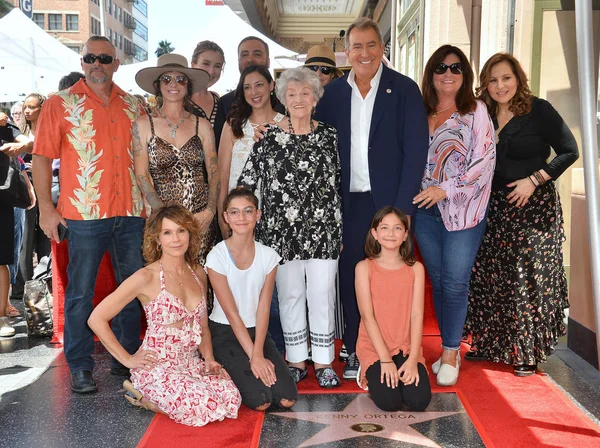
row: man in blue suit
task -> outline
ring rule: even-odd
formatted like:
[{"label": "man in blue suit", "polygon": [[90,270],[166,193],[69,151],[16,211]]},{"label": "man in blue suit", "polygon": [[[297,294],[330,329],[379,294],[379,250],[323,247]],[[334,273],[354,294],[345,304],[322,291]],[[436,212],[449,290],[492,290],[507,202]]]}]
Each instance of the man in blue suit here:
[{"label": "man in blue suit", "polygon": [[375,22],[367,18],[360,18],[351,25],[346,33],[346,54],[353,70],[348,74],[329,83],[317,107],[316,118],[335,127],[338,131],[338,146],[342,175],[341,190],[343,205],[343,247],[339,267],[340,291],[346,326],[343,340],[349,355],[343,376],[347,379],[355,379],[359,365],[355,352],[360,319],[354,287],[355,264],[365,258],[364,243],[373,216],[377,210],[387,205],[397,206],[411,216],[414,212],[413,197],[418,193],[426,161],[428,146],[428,124],[423,100],[417,85],[410,79],[388,68],[382,63],[384,48],[381,32]]}]

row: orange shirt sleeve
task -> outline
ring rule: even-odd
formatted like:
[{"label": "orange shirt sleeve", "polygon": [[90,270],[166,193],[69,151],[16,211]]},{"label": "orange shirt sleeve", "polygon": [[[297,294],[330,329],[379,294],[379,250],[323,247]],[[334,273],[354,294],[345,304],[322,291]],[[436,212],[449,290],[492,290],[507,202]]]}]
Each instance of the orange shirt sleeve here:
[{"label": "orange shirt sleeve", "polygon": [[52,159],[56,159],[60,158],[62,135],[61,126],[64,119],[64,113],[61,96],[53,95],[44,102],[40,116],[35,137],[34,144],[33,154],[43,156]]}]

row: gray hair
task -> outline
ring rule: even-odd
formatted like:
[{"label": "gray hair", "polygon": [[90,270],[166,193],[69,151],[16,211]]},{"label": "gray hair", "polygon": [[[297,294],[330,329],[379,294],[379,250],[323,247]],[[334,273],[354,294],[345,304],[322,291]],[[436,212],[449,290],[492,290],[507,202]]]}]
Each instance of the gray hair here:
[{"label": "gray hair", "polygon": [[367,17],[361,17],[354,21],[349,27],[346,32],[345,37],[345,48],[350,51],[350,34],[352,30],[356,29],[360,30],[373,29],[376,33],[380,44],[383,44],[383,37],[380,29],[377,23],[371,19]]},{"label": "gray hair", "polygon": [[277,81],[275,89],[277,97],[284,107],[286,105],[285,98],[289,82],[294,81],[303,84],[307,84],[312,88],[314,96],[318,103],[322,96],[323,96],[324,90],[316,73],[307,68],[301,66],[301,67],[292,68],[285,70]]},{"label": "gray hair", "polygon": [[12,105],[10,112],[10,113],[12,117],[19,106],[22,110],[24,103],[24,101],[19,101]]}]

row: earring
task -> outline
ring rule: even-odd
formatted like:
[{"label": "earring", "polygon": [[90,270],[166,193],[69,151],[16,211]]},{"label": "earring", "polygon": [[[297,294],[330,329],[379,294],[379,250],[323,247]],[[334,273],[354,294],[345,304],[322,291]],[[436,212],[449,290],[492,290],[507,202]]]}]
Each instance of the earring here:
[{"label": "earring", "polygon": [[159,252],[162,251],[162,248],[160,243],[157,243],[157,249]]},{"label": "earring", "polygon": [[289,112],[286,106],[285,111],[285,113],[286,117],[290,118],[289,117]]},{"label": "earring", "polygon": [[316,108],[315,105],[312,109],[311,115],[314,116],[316,112]]}]

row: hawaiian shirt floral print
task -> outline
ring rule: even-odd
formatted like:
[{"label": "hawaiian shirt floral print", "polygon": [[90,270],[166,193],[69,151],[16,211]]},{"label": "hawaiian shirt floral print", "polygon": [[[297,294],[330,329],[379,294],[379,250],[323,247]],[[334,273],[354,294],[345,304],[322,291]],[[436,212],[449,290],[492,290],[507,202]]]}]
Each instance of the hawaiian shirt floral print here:
[{"label": "hawaiian shirt floral print", "polygon": [[34,154],[61,161],[59,176],[61,190],[57,210],[65,219],[80,220],[104,219],[119,216],[145,217],[144,202],[135,179],[131,146],[131,125],[143,112],[138,100],[113,84],[108,107],[89,88],[82,79],[70,88],[54,94],[43,104],[34,145]]},{"label": "hawaiian shirt floral print", "polygon": [[256,236],[259,241],[275,250],[282,258],[281,264],[292,260],[325,259],[337,259],[340,252],[342,228],[340,185],[340,169],[337,146],[337,132],[333,127],[319,122],[317,129],[307,135],[297,135],[288,133],[276,125],[269,125],[263,139],[255,145],[237,182],[254,189],[259,184],[262,201],[262,217],[257,226]]}]

